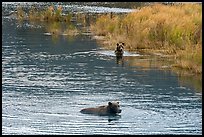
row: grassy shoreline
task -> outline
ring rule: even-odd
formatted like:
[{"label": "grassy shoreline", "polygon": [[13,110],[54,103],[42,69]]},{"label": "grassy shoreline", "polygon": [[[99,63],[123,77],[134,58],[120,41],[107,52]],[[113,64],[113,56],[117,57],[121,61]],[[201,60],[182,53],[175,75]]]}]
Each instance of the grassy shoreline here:
[{"label": "grassy shoreline", "polygon": [[115,44],[120,41],[126,43],[125,49],[129,51],[135,51],[152,53],[156,51],[164,54],[173,55],[175,59],[175,64],[172,64],[172,67],[176,67],[189,70],[194,73],[198,74],[202,74],[202,4],[187,4],[169,5],[155,4],[153,5],[147,6],[133,12],[129,13],[125,15],[103,15],[98,18],[94,24],[91,24],[91,30],[95,35],[104,37],[105,41],[104,47],[111,49],[115,49]]},{"label": "grassy shoreline", "polygon": [[[176,62],[170,66],[175,68],[184,69],[188,70],[196,74],[202,74],[202,4],[193,4],[188,4],[165,5],[161,4],[154,4],[137,9],[133,12],[125,14],[104,14],[96,16],[96,21],[91,21],[90,29],[93,35],[103,40],[105,48],[110,49],[115,49],[116,43],[121,42],[125,42],[125,50],[134,51],[156,55],[157,54],[173,57]],[[17,8],[17,12],[16,16],[19,21],[28,20],[31,22],[45,22],[47,27],[47,31],[51,33],[53,36],[57,36],[61,34],[71,35],[73,36],[78,34],[81,32],[72,23],[73,15],[69,14],[65,15],[62,15],[62,7],[60,6],[56,7],[50,6],[45,9],[37,11],[35,7],[31,8],[27,14],[21,7]],[[83,25],[87,24],[86,20],[86,16],[80,15],[75,15],[76,20],[81,22]],[[62,23],[66,24],[66,29],[62,28]]]}]

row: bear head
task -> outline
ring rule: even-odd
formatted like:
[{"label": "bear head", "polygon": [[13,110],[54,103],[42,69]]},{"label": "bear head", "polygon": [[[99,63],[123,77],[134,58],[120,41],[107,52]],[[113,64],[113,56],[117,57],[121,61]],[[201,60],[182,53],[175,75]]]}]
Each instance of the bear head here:
[{"label": "bear head", "polygon": [[120,108],[119,102],[108,102],[108,104],[107,109],[108,113],[115,114],[117,113],[121,113],[122,110]]}]

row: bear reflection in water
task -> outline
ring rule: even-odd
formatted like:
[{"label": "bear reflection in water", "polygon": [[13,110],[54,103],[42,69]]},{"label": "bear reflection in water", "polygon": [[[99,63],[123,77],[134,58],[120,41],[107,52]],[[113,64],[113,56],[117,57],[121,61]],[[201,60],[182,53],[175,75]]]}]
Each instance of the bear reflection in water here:
[{"label": "bear reflection in water", "polygon": [[85,108],[80,111],[81,113],[88,114],[104,115],[118,115],[116,114],[121,113],[122,110],[120,108],[119,102],[108,102],[108,105],[98,106],[100,107],[89,108]]}]

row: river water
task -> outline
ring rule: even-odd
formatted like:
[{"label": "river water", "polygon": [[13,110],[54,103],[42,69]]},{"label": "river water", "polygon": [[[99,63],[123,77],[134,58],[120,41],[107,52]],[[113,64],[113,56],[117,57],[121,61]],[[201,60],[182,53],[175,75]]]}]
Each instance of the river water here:
[{"label": "river water", "polygon": [[[14,19],[7,17],[2,17],[2,134],[7,135],[25,134],[38,135],[53,134],[62,135],[60,134],[92,135],[96,134],[111,135],[119,135],[123,134],[136,135],[169,134],[189,134],[202,135],[202,94],[190,86],[181,85],[178,76],[169,69],[159,69],[155,67],[136,66],[130,64],[132,60],[148,61],[148,59],[137,53],[130,53],[125,50],[125,55],[123,60],[117,60],[113,51],[104,49],[89,35],[78,35],[74,37],[67,37],[60,35],[55,41],[51,35],[45,35],[46,31],[44,26],[38,25],[34,27],[28,22],[24,22],[20,24]],[[99,106],[115,100],[120,102],[122,113],[116,116],[100,116],[84,114],[79,112],[82,108]]]}]

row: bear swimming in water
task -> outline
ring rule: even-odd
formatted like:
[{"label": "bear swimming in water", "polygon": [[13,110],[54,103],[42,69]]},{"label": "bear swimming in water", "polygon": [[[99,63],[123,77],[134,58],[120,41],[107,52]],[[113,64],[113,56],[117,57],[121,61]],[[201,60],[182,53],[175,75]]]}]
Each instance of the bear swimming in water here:
[{"label": "bear swimming in water", "polygon": [[93,108],[85,108],[80,111],[82,113],[89,114],[104,115],[115,115],[119,113],[121,113],[122,110],[120,109],[119,102],[108,102],[108,105],[105,105]]}]

